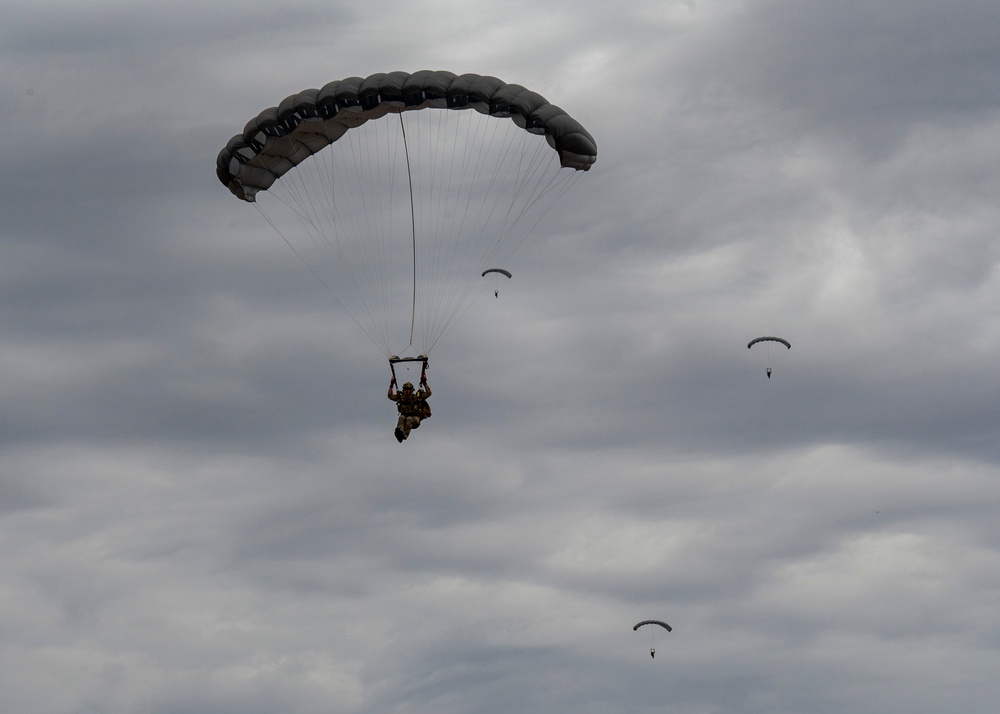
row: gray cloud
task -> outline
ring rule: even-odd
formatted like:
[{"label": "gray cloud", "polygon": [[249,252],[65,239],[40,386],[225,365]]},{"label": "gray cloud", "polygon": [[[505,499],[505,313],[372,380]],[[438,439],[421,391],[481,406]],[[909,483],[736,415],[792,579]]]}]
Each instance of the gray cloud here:
[{"label": "gray cloud", "polygon": [[[385,0],[364,9],[320,3],[217,5],[9,5],[0,12],[0,112],[6,131],[0,197],[3,405],[0,427],[0,704],[8,711],[475,712],[993,712],[998,663],[997,410],[996,76],[995,8],[990,3],[639,3],[610,12],[569,3],[407,7]],[[426,67],[490,73],[534,88],[582,120],[598,141],[599,158],[511,260],[512,281],[475,301],[431,357],[434,416],[400,446],[383,357],[251,207],[234,199],[213,175],[216,152],[257,112],[296,91],[347,75]],[[668,620],[675,629],[651,642],[630,626],[647,616]],[[790,351],[746,350],[748,339],[778,333],[793,342]]]}]

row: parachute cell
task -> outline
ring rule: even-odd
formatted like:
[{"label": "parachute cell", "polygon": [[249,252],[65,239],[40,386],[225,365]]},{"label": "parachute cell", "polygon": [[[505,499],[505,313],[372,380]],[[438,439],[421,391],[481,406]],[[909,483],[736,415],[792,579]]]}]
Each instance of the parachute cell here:
[{"label": "parachute cell", "polygon": [[670,625],[664,622],[657,620],[644,620],[634,625],[633,630],[636,631],[641,627],[645,625],[656,625],[665,628],[668,632],[673,630]]},{"label": "parachute cell", "polygon": [[782,338],[773,336],[763,336],[754,339],[749,342],[747,346],[749,350],[754,344],[762,342],[768,342],[770,341],[777,342],[784,345],[789,349],[791,348],[790,342]]},{"label": "parachute cell", "polygon": [[320,282],[387,357],[412,349],[425,356],[464,312],[482,287],[474,275],[483,275],[503,263],[577,177],[596,161],[596,142],[578,121],[534,91],[488,76],[425,70],[413,73],[393,72],[335,80],[318,89],[306,89],[257,114],[218,154],[216,176],[237,198],[254,204]]}]

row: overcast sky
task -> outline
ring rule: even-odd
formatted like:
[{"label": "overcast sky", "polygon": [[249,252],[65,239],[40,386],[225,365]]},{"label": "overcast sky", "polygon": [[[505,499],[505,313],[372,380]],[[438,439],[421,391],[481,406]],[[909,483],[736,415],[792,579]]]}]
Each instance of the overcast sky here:
[{"label": "overcast sky", "polygon": [[[361,714],[638,713],[707,714],[995,714],[1000,695],[1000,240],[1000,8],[994,0],[708,0],[588,3],[571,0],[165,2],[7,0],[0,11],[0,405],[0,711],[37,714]],[[488,74],[532,88],[571,113],[596,137],[598,158],[516,254],[500,299],[480,297],[431,356],[432,418],[400,446],[384,357],[313,279],[253,207],[234,198],[215,176],[216,154],[251,117],[292,93],[352,75],[421,68]],[[793,349],[769,352],[745,347],[753,336],[782,335]],[[641,619],[667,620],[673,633],[632,632]]]}]

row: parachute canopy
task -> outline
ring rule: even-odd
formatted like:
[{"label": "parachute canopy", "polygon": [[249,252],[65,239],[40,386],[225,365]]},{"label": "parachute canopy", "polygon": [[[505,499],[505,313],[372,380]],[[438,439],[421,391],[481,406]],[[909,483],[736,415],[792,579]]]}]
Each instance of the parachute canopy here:
[{"label": "parachute canopy", "polygon": [[638,622],[635,626],[634,624],[633,630],[636,631],[641,627],[647,625],[657,625],[664,628],[668,631],[673,631],[670,625],[664,622],[657,620],[645,620]]},{"label": "parachute canopy", "polygon": [[791,346],[789,342],[782,338],[773,336],[763,336],[754,339],[750,341],[747,346],[749,350],[754,344],[762,342],[766,342],[771,341],[780,343],[784,345],[790,350]]},{"label": "parachute canopy", "polygon": [[578,121],[534,91],[490,76],[424,70],[413,73],[394,72],[347,78],[293,94],[254,117],[224,147],[216,159],[216,176],[235,196],[256,206],[309,270],[387,357],[412,349],[425,356],[485,287],[473,276],[507,260],[556,201],[596,160],[596,142]]},{"label": "parachute canopy", "polygon": [[480,277],[485,277],[487,274],[494,273],[502,274],[508,278],[512,278],[512,274],[508,271],[504,269],[494,268],[484,270]]},{"label": "parachute canopy", "polygon": [[296,165],[340,138],[349,130],[389,114],[433,108],[446,109],[473,109],[493,117],[512,119],[515,124],[529,133],[545,136],[547,143],[558,153],[561,166],[587,171],[596,160],[596,142],[586,130],[560,108],[547,102],[544,97],[519,85],[506,83],[494,77],[471,74],[456,75],[450,72],[425,70],[410,74],[403,72],[377,73],[366,78],[352,77],[328,83],[320,89],[307,89],[285,98],[278,106],[266,109],[248,123],[241,134],[234,135],[217,158],[217,176],[239,198],[252,202],[258,190],[265,190]]}]

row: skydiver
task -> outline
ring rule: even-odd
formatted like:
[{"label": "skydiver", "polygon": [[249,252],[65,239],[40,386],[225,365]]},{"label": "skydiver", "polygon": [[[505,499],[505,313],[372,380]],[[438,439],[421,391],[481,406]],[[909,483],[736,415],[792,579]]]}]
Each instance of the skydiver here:
[{"label": "skydiver", "polygon": [[495,298],[498,298],[498,290],[495,290]]},{"label": "skydiver", "polygon": [[398,442],[402,443],[408,437],[411,430],[418,428],[422,420],[431,416],[431,412],[426,400],[432,393],[426,381],[426,374],[421,374],[420,389],[414,392],[413,384],[409,382],[404,383],[400,391],[394,393],[393,388],[397,383],[394,375],[388,388],[387,397],[396,402],[399,415],[394,434]]},{"label": "skydiver", "polygon": [[651,658],[655,658],[655,648],[651,648],[650,651]]}]

